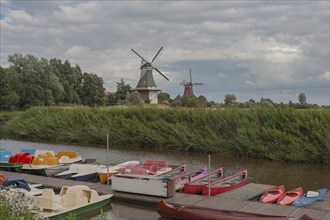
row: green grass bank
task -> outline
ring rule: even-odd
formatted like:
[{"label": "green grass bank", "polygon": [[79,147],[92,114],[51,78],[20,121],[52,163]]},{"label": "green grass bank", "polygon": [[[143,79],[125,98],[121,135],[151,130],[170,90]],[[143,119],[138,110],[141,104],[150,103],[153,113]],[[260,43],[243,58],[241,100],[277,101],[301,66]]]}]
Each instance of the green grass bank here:
[{"label": "green grass bank", "polygon": [[5,137],[10,138],[28,139],[38,141],[52,141],[66,143],[89,143],[106,145],[106,134],[109,133],[110,141],[112,145],[127,147],[135,146],[153,149],[192,151],[219,154],[227,154],[235,156],[261,158],[298,162],[330,163],[330,110],[296,110],[285,107],[276,109],[258,108],[246,110],[238,109],[192,110],[146,108],[96,108],[80,107],[72,108],[50,107],[36,107],[28,110],[9,121],[4,130]]}]

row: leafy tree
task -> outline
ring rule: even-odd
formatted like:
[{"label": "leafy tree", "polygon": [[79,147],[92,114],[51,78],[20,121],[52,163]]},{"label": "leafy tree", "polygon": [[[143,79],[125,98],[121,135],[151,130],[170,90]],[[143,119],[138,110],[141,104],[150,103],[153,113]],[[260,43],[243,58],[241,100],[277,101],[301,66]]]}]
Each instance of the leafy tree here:
[{"label": "leafy tree", "polygon": [[269,98],[265,98],[261,97],[260,104],[261,105],[262,105],[269,108],[273,108],[275,107],[275,103],[270,99]]},{"label": "leafy tree", "polygon": [[303,105],[307,104],[306,99],[306,95],[304,93],[300,93],[298,97],[299,102],[302,106]]},{"label": "leafy tree", "polygon": [[10,76],[7,71],[0,66],[0,107],[1,109],[14,110],[19,101],[19,97],[17,93],[13,90],[13,86],[14,82],[10,79]]},{"label": "leafy tree", "polygon": [[236,100],[236,96],[233,94],[226,94],[225,97],[224,101],[226,106],[231,106],[235,104]]},{"label": "leafy tree", "polygon": [[216,103],[214,101],[211,101],[207,102],[207,107],[216,107]]},{"label": "leafy tree", "polygon": [[181,105],[184,107],[200,107],[201,105],[201,104],[197,97],[193,95],[189,95],[191,96],[183,96],[181,100]]},{"label": "leafy tree", "polygon": [[125,84],[124,80],[122,78],[119,83],[118,81],[117,83],[116,100],[121,102],[122,104],[125,99],[126,101],[126,98],[127,94],[131,92],[131,86],[129,84]]},{"label": "leafy tree", "polygon": [[158,103],[164,103],[162,102],[167,101],[169,104],[171,101],[171,99],[169,94],[164,92],[160,92],[162,93],[159,93],[158,98]]},{"label": "leafy tree", "polygon": [[135,91],[131,93],[129,93],[127,94],[125,102],[128,105],[140,105],[144,103],[144,101],[139,92]]},{"label": "leafy tree", "polygon": [[198,100],[200,104],[200,106],[205,106],[203,107],[207,106],[208,101],[207,100],[205,96],[201,95],[198,97]]},{"label": "leafy tree", "polygon": [[83,104],[86,105],[92,106],[97,105],[102,105],[103,103],[104,94],[105,90],[103,86],[103,79],[95,74],[91,74],[85,73],[84,72],[83,77],[82,94],[81,99]]}]

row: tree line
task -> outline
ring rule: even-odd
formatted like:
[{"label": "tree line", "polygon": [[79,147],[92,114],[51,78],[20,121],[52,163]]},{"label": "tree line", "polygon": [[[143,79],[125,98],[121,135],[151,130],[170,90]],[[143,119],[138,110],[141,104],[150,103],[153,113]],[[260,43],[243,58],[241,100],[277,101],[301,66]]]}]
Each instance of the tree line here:
[{"label": "tree line", "polygon": [[[122,79],[117,84],[116,92],[112,93],[105,93],[104,83],[102,78],[93,73],[82,73],[81,69],[79,65],[71,65],[68,60],[63,61],[59,59],[55,58],[48,60],[44,58],[39,59],[32,55],[13,54],[8,56],[9,68],[3,68],[0,65],[0,109],[7,110],[26,109],[35,106],[49,106],[79,104],[91,106],[128,105],[137,105],[150,102],[143,100],[139,93]],[[259,102],[252,99],[245,102],[237,102],[235,94],[226,94],[224,98],[224,103],[217,103],[213,101],[208,101],[206,97],[202,95],[198,96],[193,95],[189,96],[177,96],[173,100],[167,92],[161,92],[158,97],[158,102],[173,107],[227,107],[250,108],[258,106],[264,106],[273,108],[284,104],[278,104],[267,98],[261,98]],[[307,103],[305,94],[301,93],[298,98],[299,103],[294,103],[290,101],[287,105],[293,108],[314,108],[319,106]]]},{"label": "tree line", "polygon": [[9,68],[0,67],[0,108],[8,110],[25,109],[34,106],[47,106],[67,104],[80,104],[93,106],[102,104],[105,90],[103,86],[104,83],[102,78],[93,73],[82,72],[79,65],[72,66],[68,60],[63,61],[55,58],[49,60],[44,58],[39,59],[32,55],[28,55],[24,56],[20,54],[8,55]]}]

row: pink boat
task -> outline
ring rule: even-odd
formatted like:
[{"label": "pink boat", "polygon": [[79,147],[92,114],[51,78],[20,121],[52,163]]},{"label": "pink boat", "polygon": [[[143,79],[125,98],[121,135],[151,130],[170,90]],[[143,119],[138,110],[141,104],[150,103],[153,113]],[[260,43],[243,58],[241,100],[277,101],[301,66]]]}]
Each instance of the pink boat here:
[{"label": "pink boat", "polygon": [[173,177],[174,180],[175,178],[175,186],[176,190],[180,190],[184,188],[184,184],[189,183],[187,182],[193,181],[203,176],[207,173],[207,168],[205,167],[203,167],[198,170],[183,174]]}]

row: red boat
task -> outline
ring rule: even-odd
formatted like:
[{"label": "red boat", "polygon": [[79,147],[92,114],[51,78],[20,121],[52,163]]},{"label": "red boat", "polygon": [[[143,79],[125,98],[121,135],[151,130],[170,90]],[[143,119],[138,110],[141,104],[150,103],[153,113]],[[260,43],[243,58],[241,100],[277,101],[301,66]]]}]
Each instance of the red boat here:
[{"label": "red boat", "polygon": [[[246,170],[244,170],[236,174],[214,182],[211,184],[210,185],[210,195],[212,196],[229,191],[235,189],[244,185],[247,183],[248,175],[248,171]],[[203,191],[202,194],[204,195],[208,195],[209,190],[207,189],[209,188],[207,184],[206,186],[203,187]]]},{"label": "red boat", "polygon": [[167,203],[162,199],[157,205],[156,209],[159,214],[164,217],[168,218],[186,220],[217,220],[221,219],[232,220],[313,220],[308,215],[304,215],[298,218],[292,218],[285,216],[268,215],[245,212],[228,210],[208,208],[195,206],[191,206],[173,205]]},{"label": "red boat", "polygon": [[210,183],[212,183],[219,180],[223,178],[223,169],[222,167],[217,169],[212,172],[205,175],[197,179],[192,181],[185,184],[184,185],[184,193],[193,194],[201,194],[203,190],[203,187],[207,185],[209,183],[209,179],[210,179]]},{"label": "red boat", "polygon": [[181,165],[173,169],[163,173],[156,175],[157,177],[161,177],[163,179],[170,179],[174,177],[175,176],[181,175],[185,173],[186,171],[186,164],[182,164],[184,165]]},{"label": "red boat", "polygon": [[278,199],[279,197],[285,193],[285,189],[284,185],[281,185],[277,187],[272,189],[267,190],[262,196],[261,195],[260,201],[264,203],[275,203]]},{"label": "red boat", "polygon": [[298,187],[298,188],[288,191],[283,194],[278,198],[277,203],[277,204],[289,206],[293,204],[299,197],[303,195],[303,191],[302,187]]}]

